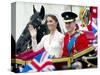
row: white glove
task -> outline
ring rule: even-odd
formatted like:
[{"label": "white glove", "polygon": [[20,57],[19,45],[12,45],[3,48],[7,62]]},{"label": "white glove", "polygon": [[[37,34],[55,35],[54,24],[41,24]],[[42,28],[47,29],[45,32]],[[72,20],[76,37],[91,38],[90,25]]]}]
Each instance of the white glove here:
[{"label": "white glove", "polygon": [[36,40],[37,32],[36,27],[35,29],[32,25],[29,25],[28,29],[33,40],[35,38]]}]

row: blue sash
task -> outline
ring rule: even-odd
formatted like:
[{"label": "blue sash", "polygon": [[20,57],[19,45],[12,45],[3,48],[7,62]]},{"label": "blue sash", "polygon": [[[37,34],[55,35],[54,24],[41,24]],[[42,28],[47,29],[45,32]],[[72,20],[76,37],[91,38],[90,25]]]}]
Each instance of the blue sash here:
[{"label": "blue sash", "polygon": [[70,40],[67,47],[68,49],[68,56],[70,56],[73,45],[74,45],[77,38],[80,34],[81,33],[77,32],[76,33]]}]

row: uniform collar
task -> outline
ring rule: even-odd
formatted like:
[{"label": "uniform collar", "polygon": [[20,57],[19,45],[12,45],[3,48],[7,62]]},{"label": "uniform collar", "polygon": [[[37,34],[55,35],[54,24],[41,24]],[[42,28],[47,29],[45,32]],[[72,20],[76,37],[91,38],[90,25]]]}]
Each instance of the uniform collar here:
[{"label": "uniform collar", "polygon": [[67,35],[71,37],[75,35],[77,32],[76,30],[72,35],[69,35],[67,31],[66,35],[67,37]]}]

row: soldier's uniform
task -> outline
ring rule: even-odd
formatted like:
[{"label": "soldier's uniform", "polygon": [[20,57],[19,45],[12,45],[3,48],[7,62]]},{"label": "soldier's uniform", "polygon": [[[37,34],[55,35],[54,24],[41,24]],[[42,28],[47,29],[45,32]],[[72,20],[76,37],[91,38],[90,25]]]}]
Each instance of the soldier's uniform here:
[{"label": "soldier's uniform", "polygon": [[[86,35],[85,36],[84,32],[77,30],[76,29],[75,33],[70,36],[68,33],[65,34],[64,41],[63,56],[63,57],[72,56],[72,55],[81,51],[87,48],[88,46],[88,41]],[[64,22],[67,23],[67,22],[71,22],[75,21],[75,20],[77,16],[75,13],[71,12],[65,12],[63,13],[62,14],[63,19],[64,17]]]},{"label": "soldier's uniform", "polygon": [[82,32],[77,31],[72,35],[70,36],[67,32],[65,35],[64,40],[64,44],[63,53],[63,57],[69,56],[68,55],[68,43],[69,43],[71,38],[77,34],[78,36],[76,39],[76,40],[73,46],[72,46],[70,55],[72,56],[72,55],[81,51],[87,48],[88,46],[88,41],[85,34]]}]

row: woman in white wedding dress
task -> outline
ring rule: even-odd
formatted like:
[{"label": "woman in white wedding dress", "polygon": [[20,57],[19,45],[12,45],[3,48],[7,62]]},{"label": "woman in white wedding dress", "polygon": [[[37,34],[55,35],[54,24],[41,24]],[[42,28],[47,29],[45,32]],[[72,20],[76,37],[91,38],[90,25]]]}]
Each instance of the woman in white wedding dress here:
[{"label": "woman in white wedding dress", "polygon": [[30,25],[29,24],[29,28],[28,28],[31,35],[32,43],[32,47],[34,51],[37,51],[41,49],[42,48],[44,48],[46,52],[50,55],[55,58],[60,58],[62,56],[63,50],[63,42],[64,36],[61,32],[61,31],[57,17],[54,15],[48,15],[46,19],[47,23],[46,21],[47,25],[48,29],[49,29],[49,33],[46,35],[42,37],[41,41],[37,44],[36,36],[37,34],[37,30],[32,27],[34,26]]}]

